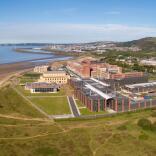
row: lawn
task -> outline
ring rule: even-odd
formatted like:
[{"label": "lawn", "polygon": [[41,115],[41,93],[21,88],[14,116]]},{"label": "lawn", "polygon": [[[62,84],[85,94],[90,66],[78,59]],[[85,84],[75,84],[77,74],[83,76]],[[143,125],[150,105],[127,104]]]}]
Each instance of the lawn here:
[{"label": "lawn", "polygon": [[83,105],[81,101],[76,99],[75,101],[78,107],[84,107],[85,106],[84,103]]},{"label": "lawn", "polygon": [[67,99],[67,97],[34,97],[29,99],[43,110],[46,112],[50,115],[56,115],[67,114],[71,114]]},{"label": "lawn", "polygon": [[105,114],[108,113],[104,111],[96,112],[92,112],[87,108],[82,108],[78,110],[80,111],[80,112],[81,114],[82,115],[96,115],[101,114]]}]

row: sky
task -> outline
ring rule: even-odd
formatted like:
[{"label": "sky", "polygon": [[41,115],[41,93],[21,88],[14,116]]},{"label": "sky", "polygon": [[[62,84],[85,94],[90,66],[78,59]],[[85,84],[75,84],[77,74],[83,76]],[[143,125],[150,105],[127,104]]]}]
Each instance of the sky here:
[{"label": "sky", "polygon": [[156,36],[156,19],[155,21],[156,13],[156,0],[0,0],[0,43],[17,43],[30,42],[63,43],[87,42],[96,41],[125,41],[142,38],[143,37]]}]

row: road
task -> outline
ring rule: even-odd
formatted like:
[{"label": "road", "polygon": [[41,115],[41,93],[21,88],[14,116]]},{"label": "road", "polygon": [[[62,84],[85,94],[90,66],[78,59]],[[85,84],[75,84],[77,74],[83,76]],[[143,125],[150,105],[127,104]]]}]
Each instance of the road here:
[{"label": "road", "polygon": [[76,104],[72,96],[69,96],[68,99],[69,99],[69,103],[71,107],[73,114],[75,117],[79,117],[80,115],[80,114],[77,107],[76,108]]}]

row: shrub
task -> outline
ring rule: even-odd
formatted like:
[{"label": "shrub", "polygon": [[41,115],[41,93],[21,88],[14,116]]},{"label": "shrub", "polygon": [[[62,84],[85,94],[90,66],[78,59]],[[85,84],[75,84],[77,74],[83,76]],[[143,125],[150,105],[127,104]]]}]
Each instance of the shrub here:
[{"label": "shrub", "polygon": [[139,120],[138,123],[138,127],[139,125],[142,129],[147,130],[152,130],[152,125],[151,121],[145,118],[143,118]]}]

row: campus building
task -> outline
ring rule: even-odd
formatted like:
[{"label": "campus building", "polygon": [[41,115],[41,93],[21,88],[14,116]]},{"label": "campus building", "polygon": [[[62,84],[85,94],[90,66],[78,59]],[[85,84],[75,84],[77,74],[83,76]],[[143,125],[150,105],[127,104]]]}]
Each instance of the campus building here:
[{"label": "campus building", "polygon": [[34,72],[39,73],[43,73],[48,71],[49,67],[50,66],[44,65],[42,66],[37,66],[34,68]]},{"label": "campus building", "polygon": [[129,85],[125,85],[124,89],[125,89],[130,92],[137,93],[141,93],[139,92],[143,93],[156,92],[156,82],[149,82],[147,83],[142,83]]},{"label": "campus building", "polygon": [[54,93],[58,91],[59,91],[60,86],[56,84],[52,84],[43,82],[36,82],[32,83],[27,83],[25,84],[25,88],[26,90],[30,90],[31,93]]},{"label": "campus building", "polygon": [[140,99],[135,101],[132,97],[124,96],[123,95],[118,93],[111,89],[111,86],[108,86],[110,85],[95,79],[87,79],[83,80],[75,78],[73,78],[69,80],[69,84],[74,88],[74,93],[75,99],[77,99],[81,101],[90,111],[94,112],[105,111],[109,109],[113,110],[116,112],[122,112],[133,111],[139,109],[143,109],[156,106],[156,99]]},{"label": "campus building", "polygon": [[88,79],[82,80],[77,78],[73,78],[68,81],[70,85],[74,88],[74,93],[75,99],[79,99],[89,110],[93,112],[106,111],[107,108],[111,108],[115,109],[115,101],[116,95],[113,91],[109,89],[109,85],[92,78],[93,79]]},{"label": "campus building", "polygon": [[120,73],[122,72],[122,68],[115,65],[112,65],[98,61],[92,60],[87,59],[89,60],[85,60],[77,62],[71,62],[73,61],[68,62],[67,67],[70,70],[74,72],[79,75],[79,76],[83,78],[87,78],[94,77],[94,78],[99,77],[101,78],[102,77],[106,74],[104,73]]},{"label": "campus building", "polygon": [[61,70],[58,70],[54,71],[50,71],[43,73],[44,74],[40,76],[39,82],[43,82],[52,83],[61,84],[59,85],[63,84],[66,84],[68,80],[69,78],[70,80],[70,77],[65,71]]},{"label": "campus building", "polygon": [[91,78],[89,77],[100,79],[113,79],[113,80],[117,79],[121,79],[135,77],[143,77],[144,75],[144,73],[142,72],[130,72],[124,73],[122,72],[122,68],[116,65],[109,65],[111,64],[101,62],[96,60],[91,60],[88,59],[84,60],[75,62],[71,61],[72,62],[68,62],[67,67],[69,70],[75,73],[81,77],[82,78]]}]

